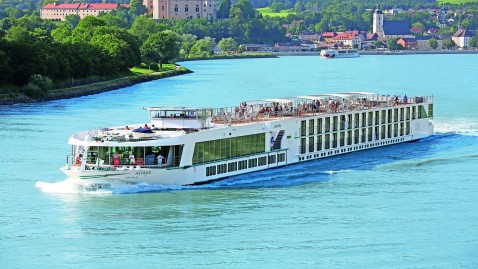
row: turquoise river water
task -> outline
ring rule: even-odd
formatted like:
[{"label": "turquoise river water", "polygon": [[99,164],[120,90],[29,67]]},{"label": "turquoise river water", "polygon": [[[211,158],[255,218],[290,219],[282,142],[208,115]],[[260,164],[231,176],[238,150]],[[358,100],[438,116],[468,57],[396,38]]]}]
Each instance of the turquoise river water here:
[{"label": "turquoise river water", "polygon": [[[478,268],[478,55],[403,55],[399,56],[364,56],[353,59],[324,60],[317,57],[284,57],[273,59],[215,60],[182,63],[196,73],[146,83],[101,94],[65,100],[0,107],[0,268]],[[436,135],[421,141],[379,148],[232,178],[202,186],[169,188],[145,184],[104,192],[78,191],[64,182],[65,177],[59,170],[71,149],[66,140],[75,132],[100,127],[147,122],[147,113],[142,107],[163,105],[220,107],[237,105],[244,100],[348,91],[369,91],[388,94],[434,95]]]}]

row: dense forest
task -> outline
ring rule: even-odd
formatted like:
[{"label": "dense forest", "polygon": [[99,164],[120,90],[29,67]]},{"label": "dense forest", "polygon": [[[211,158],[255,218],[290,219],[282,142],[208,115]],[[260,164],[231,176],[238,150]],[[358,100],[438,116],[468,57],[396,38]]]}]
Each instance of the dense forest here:
[{"label": "dense forest", "polygon": [[[372,13],[377,1],[362,0],[358,1],[322,0],[313,1],[285,0],[282,5],[285,9],[291,5],[294,11],[286,17],[276,17],[262,16],[254,7],[273,4],[283,0],[266,1],[254,0],[222,1],[218,11],[217,20],[196,19],[152,20],[146,15],[142,0],[120,1],[113,0],[109,2],[131,2],[131,9],[120,7],[116,10],[96,17],[87,17],[81,20],[78,15],[68,15],[65,21],[55,21],[39,19],[39,7],[53,1],[11,0],[0,0],[0,94],[21,91],[31,96],[41,96],[50,88],[70,86],[79,81],[87,82],[96,78],[106,78],[128,74],[131,67],[142,65],[155,68],[155,62],[160,64],[177,59],[208,57],[213,55],[215,46],[219,45],[223,51],[231,51],[242,50],[238,44],[251,43],[270,44],[287,41],[286,34],[296,36],[305,33],[313,33],[325,31],[341,31],[353,29],[367,31],[371,29]],[[454,22],[440,29],[441,34],[449,36],[456,31],[458,24],[469,29],[478,29],[478,7],[466,12],[453,15]],[[403,12],[392,18],[410,21],[410,25],[426,29],[435,27],[436,20],[427,11],[418,11],[413,13]],[[387,0],[381,2],[383,7],[418,8],[437,5],[434,1],[428,0],[409,1]]]}]

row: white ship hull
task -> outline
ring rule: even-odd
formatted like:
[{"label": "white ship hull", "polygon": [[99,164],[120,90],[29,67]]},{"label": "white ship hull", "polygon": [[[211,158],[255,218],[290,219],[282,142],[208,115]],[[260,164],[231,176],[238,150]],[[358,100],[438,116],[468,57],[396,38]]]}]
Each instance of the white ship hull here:
[{"label": "white ship hull", "polygon": [[355,58],[360,56],[359,51],[354,49],[348,49],[338,50],[332,49],[328,49],[326,50],[322,50],[320,53],[321,57],[324,58],[330,59],[335,58]]}]

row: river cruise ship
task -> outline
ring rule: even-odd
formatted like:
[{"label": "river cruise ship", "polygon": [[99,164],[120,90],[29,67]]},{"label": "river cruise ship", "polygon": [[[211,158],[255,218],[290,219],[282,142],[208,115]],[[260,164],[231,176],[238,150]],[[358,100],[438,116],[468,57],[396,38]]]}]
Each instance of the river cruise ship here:
[{"label": "river cruise ship", "polygon": [[82,185],[98,189],[122,186],[126,184],[147,183],[165,185],[189,185],[206,183],[228,177],[263,170],[374,148],[425,138],[433,134],[433,96],[403,96],[383,95],[367,92],[348,92],[335,94],[322,94],[260,100],[243,102],[234,107],[213,108],[187,107],[155,107],[145,108],[151,118],[145,123],[133,125],[108,127],[79,132],[70,137],[71,152],[67,157],[67,164],[60,169],[70,178],[79,180]]},{"label": "river cruise ship", "polygon": [[342,49],[338,50],[334,49],[328,49],[320,51],[320,54],[322,58],[352,58],[359,57],[359,51],[356,49]]}]

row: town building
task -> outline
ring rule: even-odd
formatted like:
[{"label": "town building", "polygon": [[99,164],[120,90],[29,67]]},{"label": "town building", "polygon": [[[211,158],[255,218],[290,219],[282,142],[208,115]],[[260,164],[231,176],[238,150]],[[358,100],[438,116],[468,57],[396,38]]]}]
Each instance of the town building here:
[{"label": "town building", "polygon": [[336,43],[340,42],[342,43],[342,47],[359,48],[360,50],[362,40],[358,35],[358,31],[347,31],[340,33],[333,37],[333,42],[337,42]]},{"label": "town building", "polygon": [[474,34],[472,31],[459,27],[459,28],[456,33],[452,36],[452,39],[458,47],[462,48],[467,47],[469,47],[469,43]]},{"label": "town building", "polygon": [[[58,3],[54,2],[43,6],[40,10],[40,18],[45,19],[60,20],[64,21],[67,15],[78,15],[82,18],[89,16],[98,16],[101,12],[106,13],[110,12],[117,9],[120,5],[113,3]],[[123,7],[129,8],[129,4],[122,4]]]},{"label": "town building", "polygon": [[418,46],[415,38],[400,38],[397,42],[397,44],[401,45],[404,48],[411,50],[416,50]]},{"label": "town building", "polygon": [[429,35],[430,36],[416,36],[415,39],[417,42],[417,46],[418,50],[431,50],[433,49],[430,45],[430,41],[431,39],[435,39],[437,42],[437,47],[434,49],[438,50],[441,50],[443,46],[443,39],[437,36],[433,36]]},{"label": "town building", "polygon": [[206,18],[212,21],[216,19],[218,4],[215,0],[152,0],[153,19],[183,19]]}]

